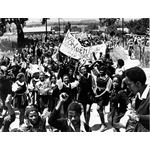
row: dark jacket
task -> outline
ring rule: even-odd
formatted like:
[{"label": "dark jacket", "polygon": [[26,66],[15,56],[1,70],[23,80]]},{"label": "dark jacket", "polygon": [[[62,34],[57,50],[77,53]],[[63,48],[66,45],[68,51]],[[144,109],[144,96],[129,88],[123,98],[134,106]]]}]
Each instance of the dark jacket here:
[{"label": "dark jacket", "polygon": [[150,88],[147,95],[147,96],[141,100],[137,100],[139,99],[137,97],[136,102],[138,102],[138,107],[137,105],[136,111],[139,116],[139,121],[130,121],[130,119],[127,125],[127,130],[125,131],[130,132],[149,132],[150,130]]},{"label": "dark jacket", "polygon": [[[55,108],[48,120],[48,123],[55,128],[56,128],[62,132],[75,132],[72,127],[68,125],[68,119],[66,118],[59,118],[59,110],[58,112]],[[85,123],[84,122],[84,127],[86,132],[91,132],[91,130],[89,126]]]}]

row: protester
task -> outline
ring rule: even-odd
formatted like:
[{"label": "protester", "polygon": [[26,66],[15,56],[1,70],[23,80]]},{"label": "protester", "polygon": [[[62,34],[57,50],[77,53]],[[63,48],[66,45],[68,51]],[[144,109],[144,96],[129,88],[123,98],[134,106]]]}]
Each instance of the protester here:
[{"label": "protester", "polygon": [[122,76],[123,75],[125,70],[124,65],[124,61],[122,59],[118,59],[117,62],[117,67],[115,71],[115,74],[118,75]]},{"label": "protester", "polygon": [[106,67],[103,66],[99,68],[100,69],[96,71],[98,71],[96,77],[97,75],[97,81],[96,79],[97,85],[96,94],[95,98],[96,96],[96,102],[97,102],[99,107],[98,108],[98,112],[100,116],[101,122],[102,123],[100,131],[103,132],[107,127],[105,121],[104,114],[104,110],[105,106],[107,106],[109,102],[109,96],[112,85],[112,80],[106,73]]},{"label": "protester", "polygon": [[39,113],[36,107],[34,106],[28,106],[26,109],[25,114],[26,118],[26,122],[22,125],[21,126],[19,129],[21,132],[46,132],[46,118],[43,117],[39,115]]},{"label": "protester", "polygon": [[45,108],[48,108],[49,102],[48,95],[49,95],[48,91],[50,90],[50,83],[47,83],[46,81],[46,77],[44,72],[40,72],[39,77],[40,80],[36,83],[35,87],[38,92],[37,99],[38,111],[42,114]]},{"label": "protester", "polygon": [[[28,41],[23,48],[17,49],[14,50],[13,58],[9,58],[8,56],[3,56],[0,61],[0,75],[4,77],[3,84],[3,88],[0,89],[1,107],[3,111],[2,114],[6,113],[6,117],[11,118],[8,123],[5,131],[11,129],[11,124],[15,120],[14,115],[19,110],[20,113],[19,118],[20,129],[19,127],[17,131],[30,132],[46,132],[46,117],[52,112],[51,116],[49,119],[49,131],[54,131],[57,126],[59,131],[90,131],[89,125],[91,125],[91,119],[93,119],[93,106],[96,105],[99,113],[101,124],[99,131],[106,131],[110,125],[115,131],[119,131],[123,128],[128,131],[132,130],[133,131],[141,130],[142,131],[149,130],[148,125],[147,116],[141,119],[136,127],[133,126],[132,115],[129,119],[128,110],[134,109],[138,115],[148,114],[147,109],[147,101],[142,101],[137,100],[137,94],[140,90],[141,87],[143,90],[146,85],[139,79],[134,83],[137,90],[136,92],[129,86],[130,80],[133,80],[126,72],[124,68],[125,60],[121,59],[117,59],[117,67],[115,68],[111,53],[113,53],[114,49],[121,46],[117,44],[122,40],[115,35],[113,37],[106,34],[102,36],[92,35],[92,32],[87,38],[77,41],[72,35],[68,30],[69,40],[67,36],[60,38],[56,35],[48,35],[46,42],[44,35],[35,35],[35,34],[28,36]],[[143,53],[145,47],[143,43],[144,40],[140,37],[133,36],[130,38],[124,40],[129,41],[129,51],[131,52],[138,47],[138,43],[141,43],[144,48],[140,45]],[[11,107],[7,102],[7,94],[12,96],[13,105],[11,111],[6,111]],[[66,93],[69,97],[65,100],[60,99],[60,95],[64,95],[61,93]],[[66,120],[71,120],[70,117],[77,118],[70,124],[66,124]],[[61,127],[57,123],[58,119],[63,120],[63,126]],[[34,109],[26,116],[25,110],[30,108]],[[140,79],[140,71],[136,74]],[[145,108],[141,109],[142,102]],[[111,108],[105,111],[106,106]],[[81,121],[85,119],[86,124]],[[143,127],[143,129],[139,129],[138,126]],[[108,114],[108,118],[104,117]],[[53,118],[56,122],[52,122]],[[46,112],[47,115],[42,115]],[[55,109],[59,106],[58,110]]]},{"label": "protester", "polygon": [[91,106],[93,102],[94,94],[92,87],[92,78],[91,74],[87,72],[87,70],[86,66],[82,66],[80,69],[80,74],[79,83],[78,90],[77,101],[81,103],[83,106],[84,112],[84,116],[87,124],[89,124],[90,116],[90,112]]},{"label": "protester", "polygon": [[109,115],[108,120],[115,130],[115,131],[119,131],[116,127],[115,129],[116,122],[117,124],[124,115],[127,109],[127,107],[129,103],[128,97],[127,93],[123,90],[122,91],[121,85],[122,81],[122,77],[118,75],[115,75],[113,78],[113,87],[111,91],[110,98],[110,111]]},{"label": "protester", "polygon": [[68,107],[68,117],[66,118],[59,118],[59,110],[61,106],[62,104],[63,106],[63,103],[67,100],[68,96],[66,93],[62,93],[60,96],[59,101],[57,105],[54,110],[50,116],[48,121],[50,125],[58,129],[62,132],[90,132],[91,130],[89,126],[85,123],[83,121],[82,122],[80,118],[82,110],[82,109],[80,104],[76,102],[72,102]]},{"label": "protester", "polygon": [[135,95],[135,104],[130,111],[129,116],[129,121],[126,128],[127,128],[127,131],[138,132],[149,132],[150,130],[150,124],[149,126],[150,118],[150,107],[149,103],[150,97],[150,86],[148,85],[146,85],[146,76],[144,72],[141,68],[137,67],[135,67],[128,69],[126,72],[126,79],[127,85]]},{"label": "protester", "polygon": [[26,92],[27,90],[27,86],[25,82],[25,75],[23,73],[19,73],[17,76],[17,80],[12,86],[12,90],[14,93],[14,101],[13,103],[14,107],[18,109],[20,113],[19,118],[19,125],[22,125],[24,123],[24,119],[25,109],[28,104]]}]

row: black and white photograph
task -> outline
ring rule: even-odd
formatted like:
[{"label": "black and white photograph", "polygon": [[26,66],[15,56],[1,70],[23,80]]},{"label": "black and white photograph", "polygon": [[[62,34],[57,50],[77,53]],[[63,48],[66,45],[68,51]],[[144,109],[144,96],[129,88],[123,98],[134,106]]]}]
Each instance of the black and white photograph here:
[{"label": "black and white photograph", "polygon": [[108,132],[150,132],[150,65],[150,18],[0,18],[0,131],[3,132]]},{"label": "black and white photograph", "polygon": [[0,133],[0,145],[1,149],[28,150],[64,150],[95,150],[99,149],[112,150],[126,150],[131,149],[135,150],[148,149],[149,143],[150,119],[150,25],[149,0],[140,1],[130,0],[123,1],[117,0],[77,0],[73,1],[69,0],[27,0],[23,1],[15,0],[6,0],[0,2]]}]

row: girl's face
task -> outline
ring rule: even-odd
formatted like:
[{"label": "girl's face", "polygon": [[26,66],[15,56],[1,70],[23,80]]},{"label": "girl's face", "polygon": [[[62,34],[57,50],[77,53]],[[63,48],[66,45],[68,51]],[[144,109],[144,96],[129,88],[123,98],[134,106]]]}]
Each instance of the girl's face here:
[{"label": "girl's face", "polygon": [[73,75],[73,70],[70,69],[69,71],[69,75]]},{"label": "girl's face", "polygon": [[45,80],[45,76],[42,72],[39,77],[41,81],[44,81]]},{"label": "girl's face", "polygon": [[30,124],[36,124],[38,120],[39,115],[38,114],[36,111],[31,111],[29,114],[29,118],[28,116],[30,122],[32,123]]},{"label": "girl's face", "polygon": [[114,77],[113,80],[113,89],[118,89],[120,86],[119,79],[116,77]]},{"label": "girl's face", "polygon": [[86,67],[81,67],[81,72],[83,75],[87,74],[87,70]]},{"label": "girl's face", "polygon": [[63,82],[66,84],[70,83],[69,82],[69,77],[68,76],[64,76],[63,78]]},{"label": "girl's face", "polygon": [[53,76],[51,79],[51,83],[54,83],[55,85],[56,81],[56,77]]}]

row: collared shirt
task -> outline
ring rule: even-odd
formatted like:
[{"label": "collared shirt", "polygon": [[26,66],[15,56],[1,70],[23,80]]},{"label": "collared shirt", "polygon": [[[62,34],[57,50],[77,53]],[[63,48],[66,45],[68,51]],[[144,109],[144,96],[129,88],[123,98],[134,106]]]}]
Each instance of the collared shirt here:
[{"label": "collared shirt", "polygon": [[142,100],[147,98],[148,93],[150,89],[150,85],[147,85],[147,86],[141,96],[140,95],[139,91],[136,96],[137,98],[138,96],[139,100]]}]

